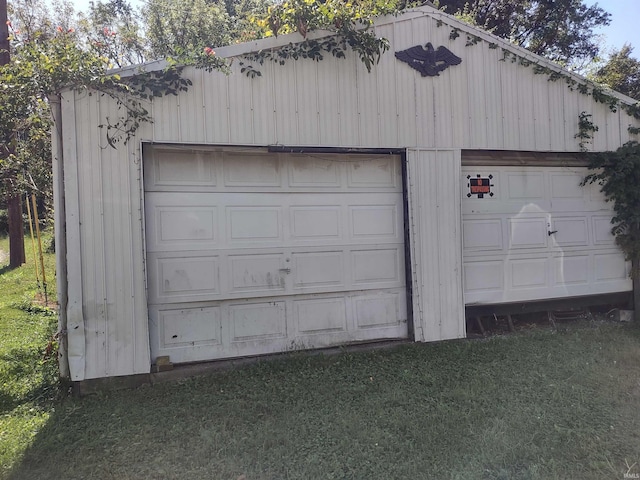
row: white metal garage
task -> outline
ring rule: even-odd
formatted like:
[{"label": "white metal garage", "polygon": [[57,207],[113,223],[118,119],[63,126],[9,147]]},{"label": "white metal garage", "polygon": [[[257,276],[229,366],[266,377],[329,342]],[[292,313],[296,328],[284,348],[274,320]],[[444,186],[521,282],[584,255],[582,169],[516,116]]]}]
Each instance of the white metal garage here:
[{"label": "white metal garage", "polygon": [[[389,41],[389,50],[369,72],[354,51],[339,60],[327,54],[321,62],[304,59],[260,64],[261,75],[247,76],[242,65],[258,52],[274,51],[305,40],[297,33],[214,49],[217,56],[227,59],[230,74],[187,67],[181,72],[190,88],[144,103],[154,122],[141,123],[133,138],[111,146],[103,125],[123,115],[113,98],[74,88],[63,93],[54,150],[56,238],[60,300],[61,360],[73,381],[149,373],[156,358],[167,355],[176,363],[398,337],[424,342],[465,337],[465,304],[482,305],[631,290],[624,263],[608,234],[610,212],[593,189],[578,189],[581,173],[558,165],[585,165],[584,151],[611,152],[633,138],[640,123],[622,107],[636,102],[611,91],[621,105],[615,111],[595,98],[586,80],[545,59],[426,5],[397,15],[375,20],[375,34]],[[427,78],[395,54],[429,45],[446,48],[462,61]],[[576,137],[585,114],[598,128],[588,142]],[[121,76],[163,69],[162,61],[123,69]],[[331,33],[315,31],[308,38],[321,40]],[[473,197],[466,197],[472,177],[476,183]],[[405,262],[411,289],[405,288]]]},{"label": "white metal garage", "polygon": [[464,264],[464,295],[466,305],[536,300],[627,291],[632,288],[628,267],[610,232],[612,212],[611,205],[606,203],[597,185],[581,187],[580,182],[587,174],[586,167],[543,167],[517,166],[475,167],[467,166],[462,169],[462,193]]},{"label": "white metal garage", "polygon": [[195,149],[154,147],[145,150],[145,198],[149,307],[152,358],[168,355],[174,363],[269,353],[304,348],[314,348],[365,340],[407,337],[407,318],[404,264],[402,181],[399,156],[325,155],[274,154],[258,149]]}]

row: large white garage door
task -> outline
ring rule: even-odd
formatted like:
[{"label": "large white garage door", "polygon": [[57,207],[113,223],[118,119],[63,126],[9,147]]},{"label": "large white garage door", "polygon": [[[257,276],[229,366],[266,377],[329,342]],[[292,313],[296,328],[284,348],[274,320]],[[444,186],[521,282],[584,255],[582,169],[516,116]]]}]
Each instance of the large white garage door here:
[{"label": "large white garage door", "polygon": [[366,340],[407,337],[407,321],[404,264],[402,186],[398,156],[301,155],[268,153],[254,149],[217,151],[155,148],[145,150],[145,196],[148,293],[152,357],[168,355],[176,363],[251,355],[328,346]]},{"label": "large white garage door", "polygon": [[463,167],[463,197],[464,295],[466,304],[498,303],[556,298],[628,291],[632,288],[627,265],[610,232],[612,212],[611,207],[604,199],[597,185],[581,187],[580,182],[588,172],[583,167]]}]

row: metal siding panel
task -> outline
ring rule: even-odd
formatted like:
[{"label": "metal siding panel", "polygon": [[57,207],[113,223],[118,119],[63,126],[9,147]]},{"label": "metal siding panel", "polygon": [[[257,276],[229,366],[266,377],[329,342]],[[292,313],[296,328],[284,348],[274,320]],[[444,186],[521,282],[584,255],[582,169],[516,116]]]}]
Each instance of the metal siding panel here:
[{"label": "metal siding panel", "polygon": [[490,49],[487,44],[483,43],[475,47],[483,49],[483,61],[480,72],[484,70],[486,78],[485,85],[485,91],[481,93],[484,98],[485,103],[486,123],[486,147],[492,149],[501,149],[504,143],[502,124],[502,116],[503,112],[501,91],[500,74],[499,49]]},{"label": "metal siding panel", "polygon": [[592,143],[595,151],[607,151],[607,122],[613,114],[608,107],[602,104],[594,102],[590,96],[589,98],[592,104],[592,120],[594,125],[598,127],[598,131],[594,133]]},{"label": "metal siding panel", "polygon": [[322,62],[324,68],[318,68],[318,97],[319,145],[339,145],[340,136],[339,123],[337,120],[339,116],[338,96],[336,93],[338,90],[338,78],[340,69],[345,63],[345,59],[337,59],[331,55],[327,54]]},{"label": "metal siding panel", "polygon": [[[419,86],[421,80],[431,81],[433,94],[433,114],[431,119],[426,122],[427,128],[433,124],[434,138],[432,143],[422,143],[419,136],[418,145],[426,147],[449,147],[455,144],[454,129],[459,119],[458,112],[454,111],[456,104],[456,98],[461,94],[452,84],[452,68],[449,68],[436,77],[428,79],[416,77],[416,82]],[[450,28],[446,25],[439,27],[431,27],[430,32],[430,38],[426,40],[431,42],[434,47],[445,46],[458,55],[458,50],[449,39]],[[463,75],[463,72],[458,71],[458,76]],[[423,37],[422,44],[427,43]],[[459,65],[453,68],[458,68],[463,65]],[[463,128],[459,125],[458,129]]]},{"label": "metal siding panel", "polygon": [[453,188],[448,188],[444,198],[440,205],[438,222],[446,227],[439,229],[439,251],[443,253],[439,270],[440,274],[445,276],[445,281],[439,281],[447,287],[440,289],[441,301],[441,326],[440,335],[442,339],[460,338],[464,336],[464,312],[462,290],[462,267],[460,183],[452,180],[460,178],[461,170],[461,163],[460,152],[448,151],[450,152],[439,152],[437,162],[439,169],[439,183],[441,187],[453,185]]},{"label": "metal siding panel", "polygon": [[551,124],[549,117],[549,107],[550,89],[549,82],[541,75],[536,75],[531,67],[526,70],[531,77],[532,75],[533,88],[532,92],[533,98],[533,111],[535,126],[535,149],[538,151],[549,151],[551,148],[551,136],[550,132]]},{"label": "metal siding panel", "polygon": [[348,54],[343,66],[339,70],[337,95],[339,100],[338,104],[339,114],[340,142],[340,146],[356,146],[361,145],[359,132],[358,94],[354,94],[353,89],[358,87],[357,85],[358,77],[356,73],[357,66],[356,62],[361,63],[353,54]]},{"label": "metal siding panel", "polygon": [[296,94],[295,61],[290,60],[284,65],[278,65],[273,68],[273,75],[275,106],[276,128],[276,143],[288,145],[296,145],[299,139],[298,132],[298,124]]},{"label": "metal siding panel", "polygon": [[146,373],[150,371],[150,358],[149,331],[145,271],[144,229],[143,197],[142,159],[140,143],[131,141],[129,149],[129,193],[131,200],[130,233],[131,237],[130,260],[132,268],[131,313],[128,320],[132,323],[132,339],[133,347],[131,363],[133,373]]},{"label": "metal siding panel", "polygon": [[187,92],[181,92],[178,96],[178,114],[180,123],[181,141],[186,142],[203,142],[205,137],[204,127],[205,129],[204,114],[203,81],[204,70],[191,67],[184,70],[183,77],[191,79],[192,83]]},{"label": "metal siding panel", "polygon": [[64,181],[66,209],[66,220],[67,250],[74,253],[67,256],[67,272],[68,294],[67,319],[68,351],[70,374],[72,380],[77,381],[85,379],[86,360],[86,353],[83,311],[82,266],[83,257],[82,252],[80,227],[81,223],[80,214],[80,201],[76,127],[84,123],[86,119],[82,118],[77,118],[75,108],[75,91],[63,93],[61,102],[63,123]]},{"label": "metal siding panel", "polygon": [[[109,376],[122,374],[123,370],[118,368],[120,363],[132,355],[133,344],[127,344],[132,339],[128,320],[130,316],[129,308],[131,301],[130,295],[133,287],[130,280],[130,245],[132,240],[127,225],[129,221],[129,195],[127,178],[122,172],[127,166],[127,148],[103,150],[101,162],[103,185],[102,184],[104,235],[104,249],[105,263],[111,267],[106,276],[106,321],[96,333],[95,339],[106,352],[106,359],[101,371],[96,371],[96,376]],[[114,109],[108,104],[101,107],[103,115],[111,115]]]},{"label": "metal siding panel", "polygon": [[569,88],[564,82],[563,99],[565,126],[564,132],[566,149],[568,151],[579,151],[579,140],[574,137],[578,131],[578,117],[580,112],[578,102],[577,93]]},{"label": "metal siding panel", "polygon": [[176,142],[181,140],[181,132],[180,127],[181,123],[178,114],[178,96],[168,95],[169,96],[158,97],[153,100],[153,117],[155,120],[153,123],[154,134],[153,136],[155,141]]},{"label": "metal siding panel", "polygon": [[319,139],[318,105],[317,86],[318,78],[317,74],[318,62],[307,59],[302,59],[295,62],[295,73],[296,87],[295,94],[297,98],[298,138],[297,144],[304,145],[319,145]]},{"label": "metal siding panel", "polygon": [[[396,60],[392,52],[392,50],[381,56],[380,63],[374,66],[371,74],[376,76],[376,83],[377,87],[376,98],[378,98],[378,144],[381,146],[394,146],[398,144],[398,134],[397,127],[398,117],[396,96],[397,90],[395,79],[395,66]],[[391,45],[393,44],[393,33],[394,35],[393,23],[377,29],[376,34],[388,39]]]},{"label": "metal siding panel", "polygon": [[358,102],[359,146],[375,147],[380,146],[380,142],[378,128],[379,104],[377,78],[374,65],[369,73],[361,61],[357,60],[356,77],[356,86]]},{"label": "metal siding panel", "polygon": [[97,101],[89,100],[81,103],[82,107],[84,122],[77,127],[80,134],[78,145],[79,170],[82,179],[81,194],[81,214],[83,245],[83,279],[85,295],[83,301],[88,361],[86,371],[87,378],[106,375],[105,362],[106,358],[105,343],[106,314],[105,307],[105,300],[107,296],[105,279],[106,265],[104,244],[103,205],[103,194],[102,155],[107,151],[115,151],[110,146],[100,150],[97,146],[101,144],[107,146],[106,135],[102,131],[100,136],[96,135],[91,127],[100,123],[100,119],[107,117],[113,118],[114,113],[110,110],[106,115],[102,114],[103,104],[113,103],[103,97]]},{"label": "metal siding panel", "polygon": [[516,63],[517,74],[518,84],[517,82],[516,94],[518,98],[518,118],[519,140],[518,150],[524,150],[531,151],[536,149],[535,142],[537,125],[535,119],[533,91],[534,89],[532,67],[525,67]]},{"label": "metal siding panel", "polygon": [[[517,65],[513,64],[510,59],[500,61],[500,72],[502,92],[502,103],[503,107],[502,126],[504,138],[504,143],[503,148],[507,150],[519,150],[520,145],[519,136],[518,90]],[[502,49],[499,49],[499,55],[503,54]]]},{"label": "metal siding panel", "polygon": [[462,260],[460,233],[460,190],[450,186],[459,183],[460,153],[449,151],[410,151],[408,160],[409,174],[409,194],[411,207],[410,220],[410,231],[413,250],[418,250],[412,266],[416,271],[415,276],[417,281],[415,286],[417,300],[414,304],[414,322],[419,323],[422,329],[421,338],[425,341],[434,341],[464,336],[464,307],[462,297],[461,268]]},{"label": "metal siding panel", "polygon": [[[416,135],[416,145],[427,147],[437,145],[437,136],[439,132],[436,123],[441,119],[436,117],[436,97],[442,95],[448,99],[449,83],[438,77],[423,77],[415,70],[404,63],[398,61],[398,68],[405,68],[413,73],[414,89],[410,91],[416,96],[412,100],[415,110],[414,124],[412,128]],[[431,23],[421,19],[412,21],[413,40],[411,46],[420,45],[424,46],[431,37]],[[450,114],[448,118],[450,126]]]},{"label": "metal siding panel", "polygon": [[487,109],[486,105],[487,99],[487,72],[493,69],[493,64],[487,64],[483,54],[485,46],[482,41],[479,44],[467,46],[464,51],[466,62],[467,78],[466,78],[468,97],[468,118],[469,126],[468,135],[464,136],[463,143],[458,144],[468,147],[481,149],[482,148],[487,148]]},{"label": "metal siding panel", "polygon": [[276,67],[272,62],[267,62],[261,68],[263,75],[252,79],[250,83],[252,103],[252,118],[254,135],[253,140],[254,143],[264,145],[272,143],[275,135],[274,99],[273,94],[273,68]]},{"label": "metal siding panel", "polygon": [[205,73],[202,81],[204,108],[204,122],[206,123],[205,136],[205,142],[210,143],[230,143],[230,137],[229,122],[228,87],[229,77],[220,72]]},{"label": "metal siding panel", "polygon": [[[398,115],[397,119],[398,145],[407,146],[414,146],[417,144],[416,135],[416,125],[417,119],[416,115],[417,101],[415,97],[416,93],[416,84],[417,72],[407,65],[400,62],[394,62],[393,67],[396,79],[396,106]],[[403,50],[414,45],[413,40],[413,31],[412,20],[394,23],[394,44],[391,45],[389,56],[393,55],[394,52]]]},{"label": "metal siding panel", "polygon": [[561,152],[566,150],[565,135],[565,113],[563,105],[563,99],[565,84],[561,80],[551,81],[547,79],[546,83],[549,93],[549,115],[550,149],[553,151],[557,151]]},{"label": "metal siding panel", "polygon": [[251,92],[250,80],[245,74],[240,72],[240,65],[234,65],[228,79],[230,143],[251,144],[254,138],[252,117]]},{"label": "metal siding panel", "polygon": [[621,112],[619,107],[616,113],[611,112],[606,118],[603,135],[607,138],[606,139],[607,150],[614,150],[616,149],[615,145],[621,145],[620,140],[620,134]]},{"label": "metal siding panel", "polygon": [[82,246],[78,250],[82,252],[82,280],[86,359],[83,379],[149,372],[148,341],[146,331],[146,305],[143,272],[141,228],[131,228],[136,217],[140,225],[140,213],[133,210],[132,204],[139,210],[140,203],[138,175],[130,176],[139,167],[130,151],[136,139],[131,140],[127,148],[120,142],[117,149],[99,147],[107,142],[103,132],[98,136],[95,126],[100,119],[117,114],[117,106],[110,100],[101,99],[98,104],[95,97],[79,102],[79,115],[75,128],[78,133],[77,158],[81,160],[78,170],[81,181],[79,198]]},{"label": "metal siding panel", "polygon": [[[447,69],[441,76],[449,74],[449,80],[448,82],[451,86],[451,93],[452,139],[452,143],[448,145],[442,145],[446,147],[460,146],[468,144],[468,137],[470,130],[470,116],[469,103],[470,99],[467,81],[467,62],[458,66],[455,70],[451,68]],[[458,56],[461,56],[461,52],[457,51]],[[455,47],[450,49],[455,52]],[[478,120],[474,119],[474,122]]]}]

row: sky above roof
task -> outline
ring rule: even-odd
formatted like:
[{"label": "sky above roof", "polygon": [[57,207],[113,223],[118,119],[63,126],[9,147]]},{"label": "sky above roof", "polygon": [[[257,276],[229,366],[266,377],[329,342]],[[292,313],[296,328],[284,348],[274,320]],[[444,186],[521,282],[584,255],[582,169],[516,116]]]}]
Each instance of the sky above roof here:
[{"label": "sky above roof", "polygon": [[[631,44],[634,48],[633,56],[640,59],[640,29],[638,25],[638,18],[640,18],[640,0],[583,0],[590,6],[596,3],[606,11],[612,14],[612,20],[609,26],[598,30],[597,33],[602,35],[602,43],[604,47],[604,53],[608,53],[613,49],[619,50],[626,43]],[[86,11],[91,0],[72,0],[77,10]],[[134,7],[138,7],[143,3],[142,0],[129,0]]]}]

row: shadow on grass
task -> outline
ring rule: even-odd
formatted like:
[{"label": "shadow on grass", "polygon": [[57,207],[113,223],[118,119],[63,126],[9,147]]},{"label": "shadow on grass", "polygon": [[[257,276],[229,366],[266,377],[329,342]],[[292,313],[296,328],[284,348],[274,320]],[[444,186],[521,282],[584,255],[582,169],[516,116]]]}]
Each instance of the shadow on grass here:
[{"label": "shadow on grass", "polygon": [[[46,407],[59,396],[59,386],[56,380],[57,374],[57,367],[54,359],[42,360],[42,353],[36,349],[27,350],[19,348],[12,350],[8,353],[0,355],[0,362],[3,366],[3,378],[12,378],[12,382],[0,385],[0,415],[10,412],[20,405],[29,403],[37,407]],[[24,388],[26,383],[28,388]]]},{"label": "shadow on grass", "polygon": [[0,267],[0,275],[2,275],[16,269],[17,267],[11,267],[9,264]]},{"label": "shadow on grass", "polygon": [[628,327],[588,327],[562,334],[547,331],[490,340],[402,346],[393,350],[322,357],[297,356],[194,379],[67,401],[57,407],[9,478],[14,479],[212,479],[307,479],[326,478],[387,479],[394,478],[475,479],[622,478],[623,460],[640,461],[640,420],[628,415],[640,408],[640,394],[629,398],[628,387],[637,383],[640,365],[630,372],[628,364],[640,363],[639,335]]}]

